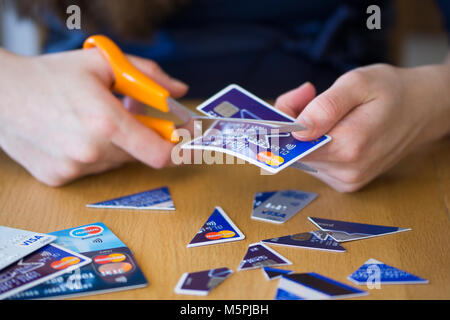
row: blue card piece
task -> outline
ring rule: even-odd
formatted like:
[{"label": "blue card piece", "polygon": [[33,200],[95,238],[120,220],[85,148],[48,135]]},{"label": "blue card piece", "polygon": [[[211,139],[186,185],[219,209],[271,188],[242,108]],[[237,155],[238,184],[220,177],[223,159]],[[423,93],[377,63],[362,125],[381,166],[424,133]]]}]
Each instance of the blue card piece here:
[{"label": "blue card piece", "polygon": [[304,298],[302,298],[290,292],[280,288],[277,288],[276,294],[275,296],[275,300],[304,300]]},{"label": "blue card piece", "polygon": [[203,271],[188,273],[184,273],[177,284],[175,288],[175,292],[179,294],[196,295],[206,295],[229,277],[233,272],[233,271],[228,268],[224,267],[222,268],[212,269]]},{"label": "blue card piece", "polygon": [[265,245],[261,243],[255,243],[250,245],[244,257],[237,270],[246,270],[264,267],[265,266],[273,266],[290,265],[293,263],[287,259],[280,254]]},{"label": "blue card piece", "polygon": [[308,192],[297,190],[281,190],[283,191],[272,192],[256,193],[254,201],[254,208],[251,215],[252,219],[281,224],[289,220],[301,210],[304,208],[318,196],[316,193]]},{"label": "blue card piece", "polygon": [[[182,149],[197,149],[217,151],[235,156],[255,165],[271,173],[276,173],[288,167],[310,153],[332,140],[329,136],[323,136],[313,141],[303,142],[296,139],[289,133],[276,133],[270,126],[221,121],[217,121],[202,136],[183,145]],[[256,119],[291,122],[295,120],[237,85],[230,85],[206,101],[197,108],[200,112],[213,117],[222,118],[233,118]],[[257,131],[265,133],[258,134]]]},{"label": "blue card piece", "polygon": [[330,251],[337,252],[345,252],[346,250],[336,241],[324,232],[319,233],[315,232],[305,232],[307,233],[302,233],[286,236],[263,240],[263,243],[278,245],[287,246],[310,249]]},{"label": "blue card piece", "polygon": [[291,270],[278,269],[278,268],[263,267],[262,269],[264,273],[264,274],[268,280],[272,280],[280,278],[284,274],[290,274],[294,272]]},{"label": "blue card piece", "polygon": [[316,273],[298,273],[296,274],[283,275],[278,285],[278,289],[280,289],[295,297],[299,297],[303,299],[319,300],[324,299],[333,299],[350,298],[369,294],[362,290],[355,288],[318,274]]},{"label": "blue card piece", "polygon": [[261,205],[264,202],[269,199],[278,192],[274,191],[272,192],[259,192],[255,194],[254,199],[253,205],[253,209],[255,209]]},{"label": "blue card piece", "polygon": [[370,259],[361,266],[361,267],[348,277],[349,280],[359,285],[376,284],[376,283],[383,284],[421,284],[428,283],[428,280],[426,280],[402,270],[392,267],[374,259]]},{"label": "blue card piece", "polygon": [[188,248],[192,247],[201,246],[220,243],[241,240],[246,239],[244,235],[228,216],[221,207],[216,207],[213,212],[204,225],[200,229],[188,245]]},{"label": "blue card piece", "polygon": [[58,237],[55,243],[63,247],[91,258],[91,263],[70,273],[66,273],[14,296],[10,299],[37,299],[68,298],[143,287],[148,284],[130,249],[110,230],[102,223],[98,222],[87,225],[55,232],[50,234]]},{"label": "blue card piece", "polygon": [[309,220],[323,231],[327,232],[333,239],[339,242],[343,242],[362,239],[379,236],[411,230],[410,228],[404,228],[385,226],[374,225],[332,220],[312,217],[308,217]]},{"label": "blue card piece", "polygon": [[105,201],[87,205],[87,207],[92,208],[126,209],[147,210],[175,210],[174,204],[171,197],[168,187],[163,187],[156,189],[150,190],[134,194],[113,199]]}]

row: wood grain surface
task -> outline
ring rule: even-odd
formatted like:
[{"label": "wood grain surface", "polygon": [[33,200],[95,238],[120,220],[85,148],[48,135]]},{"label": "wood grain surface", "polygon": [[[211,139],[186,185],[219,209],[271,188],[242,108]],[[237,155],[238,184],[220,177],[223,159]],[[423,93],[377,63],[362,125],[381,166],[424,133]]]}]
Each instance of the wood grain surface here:
[{"label": "wood grain surface", "polygon": [[[341,194],[304,172],[289,168],[276,175],[262,175],[258,168],[250,164],[228,165],[188,165],[180,167],[155,170],[138,163],[130,164],[119,169],[102,174],[83,178],[61,188],[50,188],[38,182],[0,150],[0,225],[46,233],[96,222],[103,222],[132,250],[149,283],[147,288],[84,297],[83,299],[200,299],[195,296],[174,294],[174,288],[182,273],[227,266],[235,271],[233,275],[203,299],[273,299],[278,281],[267,281],[260,269],[236,272],[237,268],[245,253],[249,244],[268,238],[315,230],[314,226],[307,220],[308,216],[390,226],[411,227],[412,231],[346,243],[347,253],[336,253],[276,246],[271,247],[294,263],[286,268],[301,272],[316,272],[348,284],[347,277],[371,257],[429,280],[429,284],[417,285],[382,285],[381,289],[370,290],[370,295],[358,299],[450,299],[450,227],[449,218],[450,196],[450,139],[445,139],[409,156],[361,191],[351,194]],[[253,197],[256,192],[295,189],[319,193],[319,197],[285,224],[277,225],[250,219]],[[99,209],[86,208],[86,204],[146,190],[168,185],[176,207],[173,212]],[[245,240],[208,246],[186,249],[187,245],[212,212],[215,206],[221,206],[246,236]]]}]

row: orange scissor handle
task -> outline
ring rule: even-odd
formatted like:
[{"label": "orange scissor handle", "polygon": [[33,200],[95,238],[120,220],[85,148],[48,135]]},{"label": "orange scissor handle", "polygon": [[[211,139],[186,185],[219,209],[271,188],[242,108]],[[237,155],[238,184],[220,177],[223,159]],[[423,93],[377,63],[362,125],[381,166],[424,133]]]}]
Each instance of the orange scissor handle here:
[{"label": "orange scissor handle", "polygon": [[[95,35],[90,37],[84,42],[83,49],[89,49],[95,47],[99,50],[109,63],[115,76],[113,90],[119,93],[133,98],[147,105],[164,112],[169,112],[167,101],[169,94],[167,90],[158,84],[134,67],[121,50],[112,40],[105,36],[101,35]],[[170,121],[141,115],[134,115],[139,121],[148,127],[156,131],[164,138],[175,143],[179,140],[172,136],[175,129],[174,123]]]},{"label": "orange scissor handle", "polygon": [[120,93],[131,97],[145,104],[164,112],[168,112],[167,98],[169,97],[169,92],[164,88],[145,75],[132,65],[118,46],[112,40],[105,36],[101,35],[95,35],[89,37],[84,43],[83,48],[86,49],[97,47],[109,63],[113,71],[115,77],[114,90]]},{"label": "orange scissor handle", "polygon": [[179,142],[179,137],[176,133],[176,129],[175,125],[172,121],[161,119],[151,117],[143,115],[135,114],[134,117],[148,128],[152,129],[157,132],[165,139],[175,143]]}]

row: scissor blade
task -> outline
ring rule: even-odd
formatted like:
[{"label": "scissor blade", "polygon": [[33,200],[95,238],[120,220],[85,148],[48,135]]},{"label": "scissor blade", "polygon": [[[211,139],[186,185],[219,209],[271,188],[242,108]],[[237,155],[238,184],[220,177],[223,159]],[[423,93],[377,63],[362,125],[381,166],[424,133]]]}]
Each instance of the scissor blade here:
[{"label": "scissor blade", "polygon": [[185,123],[187,123],[191,120],[197,116],[194,112],[174,99],[170,97],[166,99],[169,110],[171,112]]},{"label": "scissor blade", "polygon": [[312,167],[301,162],[295,162],[289,166],[291,167],[289,168],[293,168],[309,172],[314,173],[318,173],[318,170]]},{"label": "scissor blade", "polygon": [[[298,131],[306,130],[306,128],[299,124],[292,122],[273,121],[269,120],[253,119],[231,118],[205,117],[207,116],[194,116],[192,120],[199,120],[203,122],[211,122],[211,124],[216,121],[222,121],[240,123],[259,125],[267,125],[273,127],[273,130],[277,130],[280,133],[288,133]],[[208,126],[203,126],[206,127]]]},{"label": "scissor blade", "polygon": [[[278,130],[279,133],[288,133],[298,131],[306,130],[306,127],[294,122],[275,121],[269,120],[254,119],[232,118],[223,118],[208,116],[202,116],[198,115],[183,105],[172,98],[168,97],[167,99],[167,103],[170,111],[185,123],[187,123],[192,120],[198,120],[204,122],[211,122],[210,125],[214,122],[219,120],[223,121],[232,122],[252,124],[259,125],[267,125],[272,126],[274,130]],[[202,127],[206,128],[210,126],[209,125]]]}]

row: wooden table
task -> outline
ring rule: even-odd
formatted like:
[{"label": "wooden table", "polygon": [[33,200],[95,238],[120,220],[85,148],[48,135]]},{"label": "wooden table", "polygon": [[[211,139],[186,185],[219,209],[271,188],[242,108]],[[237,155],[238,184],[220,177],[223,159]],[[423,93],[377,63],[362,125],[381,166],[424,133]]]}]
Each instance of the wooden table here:
[{"label": "wooden table", "polygon": [[[446,139],[406,158],[391,170],[359,192],[351,194],[341,194],[307,174],[295,169],[287,169],[276,175],[261,175],[259,169],[252,165],[193,165],[157,171],[137,163],[100,175],[87,177],[61,188],[46,187],[35,180],[21,167],[0,151],[0,225],[42,232],[49,232],[102,221],[132,250],[150,285],[146,288],[86,297],[83,299],[195,299],[199,297],[174,294],[174,288],[182,273],[226,266],[234,270],[234,274],[205,298],[209,299],[273,299],[278,281],[267,281],[259,269],[235,272],[249,244],[268,238],[315,230],[314,226],[307,220],[308,216],[391,226],[410,227],[413,231],[346,243],[347,253],[337,253],[273,246],[275,250],[293,262],[288,268],[300,272],[316,272],[349,284],[347,277],[371,257],[429,280],[429,285],[387,285],[371,290],[369,295],[360,299],[450,299],[450,226],[449,219],[450,197],[450,139]],[[287,223],[279,226],[250,219],[254,192],[283,189],[297,189],[319,193],[319,197]],[[94,209],[85,208],[85,204],[168,185],[177,209],[171,212]],[[246,240],[186,249],[187,245],[212,212],[214,206],[221,206],[246,236]]]}]

